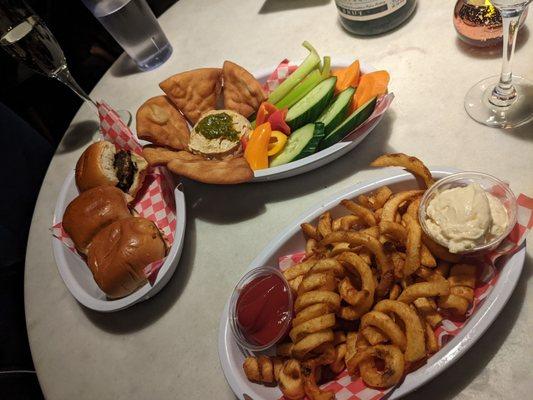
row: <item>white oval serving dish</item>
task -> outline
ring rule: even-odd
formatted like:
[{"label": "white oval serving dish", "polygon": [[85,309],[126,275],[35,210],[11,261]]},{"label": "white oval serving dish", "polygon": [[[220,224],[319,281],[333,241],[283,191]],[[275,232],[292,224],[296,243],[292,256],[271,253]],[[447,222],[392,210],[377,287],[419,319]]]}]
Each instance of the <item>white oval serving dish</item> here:
[{"label": "white oval serving dish", "polygon": [[[499,278],[491,292],[485,297],[484,301],[468,320],[460,332],[438,352],[431,357],[423,367],[407,375],[401,385],[396,388],[389,398],[398,399],[425,384],[456,362],[483,334],[499,314],[510,297],[520,277],[525,258],[525,245],[520,250],[506,259],[501,267]],[[262,252],[248,265],[248,270],[258,266],[277,265],[279,257],[300,252],[305,248],[305,242],[299,225],[304,222],[316,222],[319,215],[329,209],[334,217],[346,214],[345,209],[338,204],[342,199],[355,197],[360,194],[368,193],[384,185],[388,185],[394,191],[418,188],[415,179],[411,174],[392,169],[394,173],[385,178],[369,182],[356,184],[326,199],[302,214],[270,242]],[[253,383],[248,381],[241,367],[245,357],[233,338],[228,321],[228,304],[227,302],[220,320],[218,348],[221,365],[228,384],[239,399],[254,400],[264,399],[277,400],[283,395],[277,387],[268,387]],[[439,169],[431,171],[434,177],[438,179],[459,171],[454,169]]]},{"label": "white oval serving dish", "polygon": [[[186,217],[185,200],[181,185],[176,185],[170,173],[165,175],[173,190],[176,207],[176,228],[174,236],[174,241],[153,285],[147,283],[132,294],[122,298],[113,300],[107,298],[94,281],[91,271],[83,260],[71,251],[61,242],[56,238],[52,236],[52,243],[54,255],[59,273],[71,294],[84,306],[95,311],[106,312],[119,311],[151,297],[160,291],[171,278],[175,270],[181,255],[185,233]],[[65,180],[58,196],[54,213],[54,225],[62,219],[66,207],[79,193],[75,183],[73,170]]]}]

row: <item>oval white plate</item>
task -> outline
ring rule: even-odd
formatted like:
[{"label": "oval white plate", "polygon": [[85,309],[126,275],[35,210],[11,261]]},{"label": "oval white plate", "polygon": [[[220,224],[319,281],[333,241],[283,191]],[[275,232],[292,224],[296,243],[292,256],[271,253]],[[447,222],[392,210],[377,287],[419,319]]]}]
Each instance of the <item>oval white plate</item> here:
[{"label": "oval white plate", "polygon": [[[85,262],[72,252],[56,238],[52,238],[53,252],[60,275],[71,294],[82,304],[86,307],[101,312],[111,312],[121,310],[152,297],[161,290],[170,279],[175,270],[181,254],[185,232],[186,216],[184,195],[181,189],[181,185],[176,186],[171,176],[167,174],[166,176],[174,190],[177,220],[174,241],[153,285],[146,284],[130,295],[116,300],[111,300],[106,297],[105,293],[101,291],[94,280],[91,272]],[[67,177],[58,196],[54,213],[54,224],[61,221],[66,207],[79,193],[75,183],[73,170]]]},{"label": "oval white plate", "polygon": [[[423,385],[442,372],[456,361],[478,340],[499,314],[511,295],[519,279],[525,259],[525,246],[505,262],[501,269],[498,281],[481,306],[477,309],[464,326],[460,333],[429,359],[425,366],[407,375],[404,381],[393,393],[390,399],[397,399]],[[345,214],[345,209],[339,206],[340,199],[353,198],[361,194],[370,192],[384,185],[388,185],[394,191],[416,188],[418,187],[412,175],[408,173],[396,173],[391,176],[375,181],[354,185],[330,197],[301,215],[271,242],[254,260],[247,269],[265,265],[278,266],[278,257],[302,251],[305,247],[305,242],[299,226],[302,222],[316,221],[321,213],[331,210],[333,218]],[[244,356],[233,338],[228,322],[228,304],[227,302],[220,321],[218,346],[220,362],[227,381],[238,398],[249,400],[269,399],[276,400],[282,396],[278,387],[268,387],[252,383],[247,380],[242,369]],[[433,177],[440,178],[459,171],[453,169],[432,170]]]},{"label": "oval white plate", "polygon": [[[342,141],[312,155],[296,161],[276,167],[255,171],[253,182],[261,182],[281,179],[290,177],[304,173],[320,167],[342,156],[357,146],[377,125],[381,120],[385,114],[384,113],[372,123],[366,134],[362,135],[353,141]],[[262,70],[254,74],[258,81],[263,84],[276,67],[269,69]],[[368,73],[376,70],[362,61],[361,66],[362,73]],[[349,65],[349,63],[340,62],[332,65],[332,68],[340,68]]]}]

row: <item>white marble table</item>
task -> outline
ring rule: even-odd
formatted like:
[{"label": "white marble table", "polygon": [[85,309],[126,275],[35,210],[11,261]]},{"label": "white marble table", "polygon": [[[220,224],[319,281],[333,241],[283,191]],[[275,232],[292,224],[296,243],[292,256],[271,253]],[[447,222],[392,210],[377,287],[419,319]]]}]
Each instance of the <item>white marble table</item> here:
[{"label": "white marble table", "polygon": [[[239,1],[181,0],[159,19],[175,50],[170,60],[158,70],[136,74],[122,56],[95,88],[91,96],[104,99],[116,107],[135,111],[145,99],[158,93],[157,83],[175,72],[202,66],[218,66],[228,58],[253,71],[287,57],[298,60],[307,53],[299,44],[305,39],[334,59],[356,56],[390,72],[396,99],[385,120],[359,147],[341,159],[314,172],[283,181],[228,187],[213,187],[186,181],[185,190],[188,205],[187,234],[179,267],[167,287],[154,298],[121,313],[101,314],[82,308],[68,292],[57,271],[53,257],[50,230],[53,209],[60,186],[94,132],[96,121],[88,107],[81,107],[50,165],[36,207],[28,243],[25,285],[25,306],[30,344],[40,383],[47,399],[234,399],[222,373],[217,356],[217,332],[221,310],[233,286],[250,261],[296,214],[351,183],[378,176],[381,172],[365,168],[371,159],[384,152],[399,151],[417,155],[431,165],[484,171],[510,181],[513,191],[533,194],[533,125],[509,132],[486,128],[471,121],[462,108],[465,93],[476,81],[500,70],[499,51],[479,52],[458,42],[451,20],[453,2],[419,1],[418,10],[408,24],[389,34],[363,39],[350,36],[339,26],[333,0],[283,0]],[[533,332],[533,289],[530,279],[533,269],[533,246],[529,245],[523,275],[510,301],[489,331],[454,367],[412,395],[411,399],[481,399],[530,398],[532,390]],[[533,27],[533,16],[529,16],[515,59],[515,71],[533,80],[533,41],[527,38]]]}]

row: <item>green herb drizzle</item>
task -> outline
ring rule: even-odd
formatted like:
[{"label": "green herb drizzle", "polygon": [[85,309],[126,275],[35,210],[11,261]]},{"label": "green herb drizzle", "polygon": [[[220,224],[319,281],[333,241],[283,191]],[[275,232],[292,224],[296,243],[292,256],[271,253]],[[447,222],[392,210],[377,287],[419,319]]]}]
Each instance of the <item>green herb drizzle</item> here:
[{"label": "green herb drizzle", "polygon": [[211,114],[203,118],[196,126],[195,130],[206,138],[211,139],[223,138],[231,141],[235,141],[239,140],[239,132],[233,128],[233,118],[226,113],[218,113],[216,114]]}]

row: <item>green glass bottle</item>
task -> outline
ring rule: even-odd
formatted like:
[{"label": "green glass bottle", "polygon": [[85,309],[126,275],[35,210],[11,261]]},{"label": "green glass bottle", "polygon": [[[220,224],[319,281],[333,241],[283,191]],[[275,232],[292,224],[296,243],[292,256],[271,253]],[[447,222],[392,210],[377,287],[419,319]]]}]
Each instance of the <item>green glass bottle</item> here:
[{"label": "green glass bottle", "polygon": [[345,29],[352,33],[359,35],[370,35],[379,34],[394,29],[405,21],[412,14],[416,7],[417,0],[335,0],[340,17],[341,23]]}]

